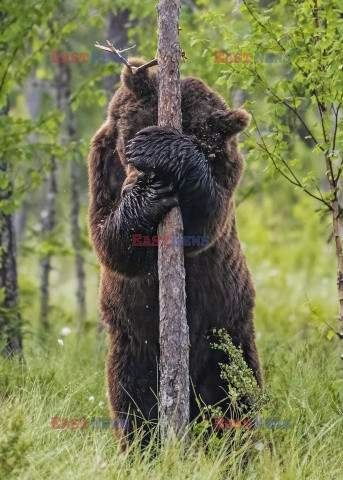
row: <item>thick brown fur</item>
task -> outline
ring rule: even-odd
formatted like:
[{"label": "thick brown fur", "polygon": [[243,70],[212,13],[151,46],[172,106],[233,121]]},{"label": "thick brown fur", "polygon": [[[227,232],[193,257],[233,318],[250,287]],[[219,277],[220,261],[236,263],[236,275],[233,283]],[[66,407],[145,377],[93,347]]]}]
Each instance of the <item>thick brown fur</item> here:
[{"label": "thick brown fur", "polygon": [[[179,201],[184,215],[185,235],[209,235],[209,245],[205,247],[185,247],[187,314],[190,333],[190,376],[197,394],[205,404],[215,404],[225,396],[218,362],[228,362],[220,353],[210,348],[208,334],[214,328],[226,328],[236,345],[241,345],[246,360],[261,385],[261,374],[254,336],[253,313],[255,294],[250,275],[237,235],[233,194],[242,173],[244,161],[238,149],[237,134],[248,125],[250,118],[246,110],[230,110],[222,99],[200,80],[192,78],[182,78],[182,137],[175,132],[156,128],[136,136],[140,130],[157,124],[157,75],[153,68],[134,75],[124,66],[122,74],[122,85],[116,92],[109,106],[107,119],[92,140],[89,158],[89,174],[90,196],[89,222],[91,237],[101,265],[100,308],[110,336],[110,351],[107,364],[108,391],[112,410],[116,417],[125,418],[128,412],[139,417],[156,419],[159,346],[158,336],[159,328],[157,249],[153,247],[135,247],[139,252],[129,247],[129,237],[136,227],[152,233],[162,216]],[[153,184],[147,194],[147,204],[139,201],[150,181],[140,183],[145,170],[138,161],[152,144],[163,147],[163,141],[179,150],[185,158],[185,152],[194,152],[193,161],[202,163],[203,188],[194,187],[196,201],[190,201],[174,181],[172,192],[158,194],[167,197],[162,200],[154,196],[159,187]],[[192,394],[191,405],[191,418],[199,413]],[[143,227],[135,216],[145,218],[145,204],[149,210]],[[131,64],[138,66],[145,62],[140,59],[130,59]],[[130,154],[125,151],[132,138]],[[178,172],[178,180],[187,173]],[[128,165],[130,155],[134,160]],[[153,218],[150,225],[148,214]],[[168,158],[161,168],[167,166]]]}]

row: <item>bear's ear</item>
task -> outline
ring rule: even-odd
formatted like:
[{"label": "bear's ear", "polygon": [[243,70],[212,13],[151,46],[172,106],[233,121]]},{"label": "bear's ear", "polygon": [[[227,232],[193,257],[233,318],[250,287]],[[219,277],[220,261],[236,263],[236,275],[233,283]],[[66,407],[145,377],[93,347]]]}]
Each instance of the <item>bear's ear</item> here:
[{"label": "bear's ear", "polygon": [[213,133],[218,133],[228,138],[244,130],[249,124],[251,119],[251,115],[247,111],[243,109],[238,109],[234,110],[220,110],[213,112],[207,121],[208,126]]},{"label": "bear's ear", "polygon": [[[152,93],[157,92],[157,74],[151,67],[141,71],[138,70],[135,74],[125,65],[122,70],[121,75],[121,79],[122,85],[127,87],[127,88],[138,96],[143,96],[148,95]],[[129,58],[128,61],[129,64],[134,67],[139,67],[147,63],[141,58]]]}]

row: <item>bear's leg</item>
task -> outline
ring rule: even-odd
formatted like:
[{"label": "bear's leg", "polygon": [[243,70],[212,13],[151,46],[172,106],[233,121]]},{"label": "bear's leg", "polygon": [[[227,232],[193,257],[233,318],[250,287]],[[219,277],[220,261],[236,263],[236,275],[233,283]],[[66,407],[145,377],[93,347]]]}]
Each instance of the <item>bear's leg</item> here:
[{"label": "bear's leg", "polygon": [[[215,406],[215,405],[222,406],[224,400],[226,396],[225,392],[227,389],[224,382],[220,377],[221,370],[219,364],[220,363],[227,363],[227,356],[221,351],[212,349],[208,354],[207,360],[201,371],[201,373],[196,383],[195,391],[201,403],[199,404]],[[191,405],[191,409],[192,413],[197,410]]]},{"label": "bear's leg", "polygon": [[139,359],[134,357],[133,352],[123,351],[118,351],[117,346],[113,345],[107,363],[107,376],[108,392],[111,410],[113,417],[118,421],[115,422],[117,435],[120,440],[122,450],[125,450],[127,443],[132,441],[134,436],[134,432],[141,429],[144,436],[142,443],[146,445],[149,441],[150,436],[149,432],[158,418],[157,405],[157,365],[153,360],[144,358]]},{"label": "bear's leg", "polygon": [[248,341],[242,344],[242,349],[244,358],[248,366],[253,372],[257,382],[262,389],[262,374],[258,354],[255,340],[252,336]]},{"label": "bear's leg", "polygon": [[[198,379],[195,390],[201,404],[206,405],[217,406],[221,408],[225,416],[229,418],[236,419],[240,417],[245,412],[246,408],[239,411],[233,408],[226,396],[228,388],[227,382],[220,377],[221,371],[219,364],[227,364],[229,360],[227,355],[223,351],[211,349],[209,353],[207,361],[201,370],[202,373]],[[255,342],[250,340],[248,344],[242,346],[243,356],[248,366],[253,372],[259,386],[262,387],[262,380],[260,367]],[[199,414],[199,408],[194,398],[191,397],[191,419],[194,420]],[[246,398],[242,403],[246,403]]]},{"label": "bear's leg", "polygon": [[[191,387],[190,412],[191,421],[195,420],[200,423],[204,417],[199,415],[202,408],[206,406],[220,407],[225,417],[233,418],[230,408],[230,404],[227,398],[227,385],[225,381],[220,378],[221,370],[219,364],[227,362],[227,356],[221,351],[212,349],[203,356],[207,359],[199,370],[200,374],[194,383],[194,391]],[[217,425],[225,424],[225,420],[212,418],[212,427],[216,428],[219,437],[223,432]],[[212,428],[208,428],[207,435],[210,436],[212,432]],[[210,421],[210,416],[205,412],[205,417]]]}]

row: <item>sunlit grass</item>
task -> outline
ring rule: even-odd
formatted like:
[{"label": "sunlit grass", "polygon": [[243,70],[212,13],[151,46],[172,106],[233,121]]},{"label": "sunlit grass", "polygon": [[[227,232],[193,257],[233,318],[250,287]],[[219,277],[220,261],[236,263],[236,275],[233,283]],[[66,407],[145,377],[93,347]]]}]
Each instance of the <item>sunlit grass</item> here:
[{"label": "sunlit grass", "polygon": [[72,262],[63,274],[68,290],[58,283],[58,272],[54,281],[53,308],[51,314],[51,328],[42,344],[36,337],[39,299],[34,270],[28,267],[35,259],[24,259],[21,278],[23,313],[25,321],[25,362],[22,366],[15,360],[0,360],[0,400],[1,404],[0,459],[0,478],[41,479],[126,479],[133,480],[228,479],[261,480],[328,479],[342,480],[343,451],[342,378],[337,338],[326,339],[327,326],[312,316],[305,304],[309,301],[317,301],[324,315],[334,324],[336,307],[335,260],[331,245],[326,244],[326,232],[320,221],[313,216],[312,205],[304,201],[301,214],[294,210],[292,215],[299,215],[291,224],[300,228],[289,231],[269,199],[260,203],[255,200],[246,202],[238,208],[239,230],[257,291],[255,318],[258,346],[264,373],[265,392],[268,399],[259,416],[268,419],[291,419],[291,429],[260,429],[251,431],[227,430],[222,438],[193,434],[190,445],[175,441],[161,450],[155,437],[143,453],[137,440],[125,454],[119,453],[118,443],[111,430],[88,429],[56,430],[51,428],[51,417],[72,418],[110,417],[107,402],[104,368],[107,345],[104,332],[99,334],[96,321],[96,271],[92,271],[88,296],[90,316],[81,338],[77,338],[74,316],[74,303],[72,283]]},{"label": "sunlit grass", "polygon": [[[63,347],[56,342],[48,346],[48,351],[37,349],[27,350],[25,365],[21,366],[15,361],[2,360],[0,453],[1,457],[1,478],[7,478],[12,469],[13,478],[92,478],[163,479],[278,478],[286,479],[303,478],[341,478],[343,417],[339,396],[342,385],[336,351],[325,347],[323,340],[305,339],[300,334],[279,344],[268,342],[265,349],[260,347],[265,366],[265,382],[269,400],[260,415],[266,418],[291,419],[291,429],[261,429],[244,432],[227,430],[222,440],[213,435],[209,439],[202,436],[193,437],[189,448],[180,442],[174,442],[161,451],[155,440],[143,453],[137,441],[126,454],[119,454],[117,442],[111,430],[88,429],[62,430],[51,429],[51,417],[74,418],[109,417],[103,369],[104,349],[96,356],[97,349],[91,333],[78,346],[72,334],[65,338]],[[106,402],[103,408],[98,405],[102,401]],[[232,443],[232,435],[236,435],[236,441]],[[93,395],[94,401],[88,400]]]}]

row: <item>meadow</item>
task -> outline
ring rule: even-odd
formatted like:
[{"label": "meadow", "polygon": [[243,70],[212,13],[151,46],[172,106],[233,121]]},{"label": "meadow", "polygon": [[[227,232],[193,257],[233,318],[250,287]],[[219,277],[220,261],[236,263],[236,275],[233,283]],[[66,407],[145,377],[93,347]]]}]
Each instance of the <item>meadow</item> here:
[{"label": "meadow", "polygon": [[[343,385],[337,286],[337,258],[334,239],[342,249],[341,211],[343,160],[342,1],[284,0],[184,0],[180,15],[180,44],[188,59],[181,62],[181,75],[200,78],[224,98],[230,108],[246,108],[252,116],[250,127],[239,136],[239,145],[246,159],[246,171],[236,192],[238,233],[256,289],[255,331],[264,380],[263,401],[256,413],[261,429],[225,429],[221,437],[199,425],[192,425],[189,442],[173,440],[161,448],[156,434],[142,451],[139,435],[123,454],[111,429],[92,428],[92,417],[110,418],[105,378],[105,365],[108,347],[106,331],[99,323],[98,301],[99,265],[88,238],[87,224],[88,194],[86,159],[90,140],[105,118],[105,110],[120,81],[121,66],[116,58],[111,62],[54,63],[56,51],[82,56],[94,50],[95,41],[105,45],[106,39],[147,61],[155,58],[157,42],[157,10],[151,0],[35,0],[20,2],[1,0],[0,13],[0,348],[3,353],[8,338],[19,347],[12,350],[13,357],[0,356],[0,479],[28,479],[223,480],[343,480]],[[287,63],[233,62],[217,63],[218,52],[256,53],[288,57]],[[76,292],[85,277],[87,315],[78,315],[83,296],[77,307]],[[66,427],[78,425],[72,419],[88,419],[88,428],[53,428],[58,422]],[[75,273],[75,257],[84,262],[84,272]]]},{"label": "meadow", "polygon": [[[119,453],[117,441],[111,429],[82,429],[52,429],[51,417],[76,418],[109,417],[104,372],[107,345],[105,331],[98,328],[96,298],[97,271],[91,254],[88,290],[89,319],[82,334],[78,336],[73,320],[72,274],[70,270],[70,260],[61,260],[56,265],[53,288],[55,298],[50,331],[43,343],[37,339],[36,330],[38,301],[33,258],[25,258],[20,266],[23,295],[23,315],[26,320],[24,340],[25,364],[20,364],[17,359],[1,360],[1,390],[0,477],[4,478],[127,479],[281,479],[343,479],[343,422],[340,394],[342,383],[337,340],[327,338],[328,328],[323,320],[334,319],[336,295],[332,264],[334,260],[332,246],[328,244],[324,224],[313,212],[312,201],[300,196],[289,208],[288,217],[280,213],[278,203],[262,196],[244,202],[238,206],[238,228],[257,291],[255,319],[257,342],[264,373],[264,389],[269,398],[258,417],[266,419],[290,419],[291,428],[261,428],[249,431],[227,429],[220,440],[215,433],[209,438],[192,433],[190,446],[176,441],[160,450],[155,438],[142,454],[138,439],[126,453]],[[62,329],[68,327],[71,334],[63,335]],[[33,274],[29,282],[28,271]]]}]

